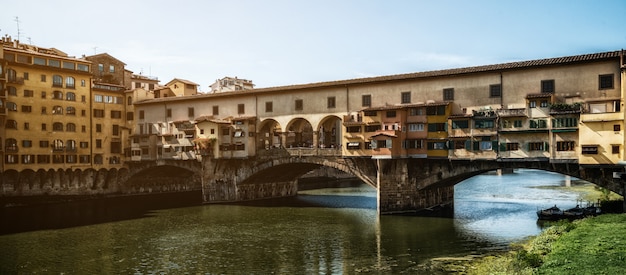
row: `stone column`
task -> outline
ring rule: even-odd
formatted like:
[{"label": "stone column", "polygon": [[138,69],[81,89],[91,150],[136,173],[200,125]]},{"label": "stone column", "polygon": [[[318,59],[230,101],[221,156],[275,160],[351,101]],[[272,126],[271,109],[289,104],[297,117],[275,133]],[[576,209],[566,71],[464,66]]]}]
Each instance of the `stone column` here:
[{"label": "stone column", "polygon": [[312,142],[313,144],[312,143],[313,148],[316,148],[316,150],[319,146],[319,135],[320,131],[313,131],[313,135],[312,139],[313,138]]}]

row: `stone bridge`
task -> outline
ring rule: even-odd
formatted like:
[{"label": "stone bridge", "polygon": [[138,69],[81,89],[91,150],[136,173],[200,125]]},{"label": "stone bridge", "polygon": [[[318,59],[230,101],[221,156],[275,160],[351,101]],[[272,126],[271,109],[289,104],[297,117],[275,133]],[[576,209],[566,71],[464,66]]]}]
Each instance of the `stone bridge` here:
[{"label": "stone bridge", "polygon": [[537,169],[556,172],[589,181],[618,193],[624,194],[622,183],[619,179],[614,179],[615,172],[620,173],[625,169],[621,166],[584,166],[574,163],[550,163],[546,161],[515,161],[424,159],[414,158],[398,159],[347,158],[328,156],[295,156],[285,151],[275,150],[270,156],[245,159],[205,159],[202,163],[202,179],[203,201],[208,203],[231,202],[290,196],[296,195],[298,190],[298,178],[307,173],[322,166],[330,167],[353,175],[369,185],[378,189],[378,210],[380,214],[388,214],[410,212],[449,203],[453,200],[454,185],[466,179],[482,173],[504,168],[522,168]]}]

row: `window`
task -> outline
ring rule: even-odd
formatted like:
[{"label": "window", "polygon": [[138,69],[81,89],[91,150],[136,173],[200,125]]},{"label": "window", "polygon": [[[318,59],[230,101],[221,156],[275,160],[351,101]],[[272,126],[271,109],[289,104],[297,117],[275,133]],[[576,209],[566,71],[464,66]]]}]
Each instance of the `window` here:
[{"label": "window", "polygon": [[119,134],[119,125],[113,125],[112,128],[112,134],[116,136],[120,135]]},{"label": "window", "polygon": [[53,94],[53,99],[63,100],[64,99],[63,97],[63,93],[60,91],[54,91]]},{"label": "window", "polygon": [[411,123],[409,124],[408,125],[408,131],[411,132],[424,131],[424,124],[422,123]]},{"label": "window", "polygon": [[212,114],[215,115],[219,115],[219,106],[215,105],[217,106],[212,106]]},{"label": "window", "polygon": [[401,103],[404,104],[411,103],[411,92],[402,92],[401,95]]},{"label": "window", "polygon": [[565,117],[567,118],[557,118],[552,120],[553,128],[575,127],[577,127],[578,123],[578,119],[574,117],[568,117],[570,118]]},{"label": "window", "polygon": [[489,89],[490,93],[489,92],[490,97],[501,97],[501,84],[493,84],[495,85],[490,85]]},{"label": "window", "polygon": [[114,65],[109,65],[109,71],[110,73],[114,73],[115,72],[115,68]]},{"label": "window", "polygon": [[5,128],[8,129],[17,129],[17,121],[13,120],[7,120],[5,124]]},{"label": "window", "polygon": [[395,110],[393,111],[388,111],[386,112],[386,116],[387,118],[391,118],[396,117],[396,112]]},{"label": "window", "polygon": [[53,87],[62,87],[63,81],[62,77],[59,75],[53,75]]},{"label": "window", "polygon": [[66,95],[66,100],[69,101],[76,101],[76,97],[75,93],[71,92],[67,92]]},{"label": "window", "polygon": [[446,127],[446,123],[429,123],[428,126],[428,132],[442,132],[447,131]]},{"label": "window", "polygon": [[64,126],[63,123],[58,122],[54,122],[56,123],[53,123],[53,131],[62,131],[64,130]]},{"label": "window", "polygon": [[29,73],[28,72],[24,72],[23,75],[24,80],[29,80]]},{"label": "window", "polygon": [[361,149],[361,143],[359,142],[349,142],[346,144],[346,148],[349,150],[357,150]]},{"label": "window", "polygon": [[530,142],[529,141],[528,146],[529,151],[543,151],[547,149],[547,147],[545,143],[543,142]]},{"label": "window", "polygon": [[544,108],[548,107],[548,101],[546,100],[541,100],[540,103],[540,107]]},{"label": "window", "polygon": [[613,129],[616,133],[617,132],[621,131],[621,126],[619,124],[615,124],[613,127]]},{"label": "window", "polygon": [[74,140],[67,140],[66,143],[66,150],[71,152],[76,151],[76,141]]},{"label": "window", "polygon": [[449,101],[454,100],[454,89],[452,88],[447,88],[443,90],[443,100],[445,101]]},{"label": "window", "polygon": [[582,154],[598,154],[598,146],[596,145],[583,145],[581,146],[582,152]]},{"label": "window", "polygon": [[88,142],[80,142],[79,144],[80,148],[88,148]]},{"label": "window", "polygon": [[46,59],[44,58],[38,57],[34,57],[33,60],[33,64],[38,65],[46,65]]},{"label": "window", "polygon": [[494,120],[476,120],[474,123],[474,128],[477,129],[483,129],[494,128],[495,125]]},{"label": "window", "polygon": [[40,79],[42,83],[43,82],[47,82],[46,81],[47,76],[44,74],[42,74]]},{"label": "window", "polygon": [[100,124],[96,124],[96,132],[102,132],[102,125]]},{"label": "window", "polygon": [[361,131],[361,126],[349,126],[347,127],[346,128],[346,132],[349,133],[360,133]]},{"label": "window", "polygon": [[89,66],[85,64],[77,64],[77,70],[87,72],[89,72]]},{"label": "window", "polygon": [[364,111],[363,114],[364,116],[368,116],[372,117],[373,116],[377,116],[377,111]]},{"label": "window", "polygon": [[103,96],[101,95],[95,95],[94,98],[94,102],[99,102],[97,103],[102,102],[103,102]]},{"label": "window", "polygon": [[371,105],[371,95],[362,95],[362,107],[370,107]]},{"label": "window", "polygon": [[[81,79],[80,83],[81,81],[81,87],[85,87],[86,85],[86,81],[83,79]],[[83,101],[84,103],[84,100]]]},{"label": "window", "polygon": [[47,124],[43,123],[41,125],[41,129],[42,131],[46,131],[47,129]]},{"label": "window", "polygon": [[127,112],[126,115],[126,120],[134,120],[134,113],[132,112]]},{"label": "window", "polygon": [[273,102],[269,101],[270,102],[265,102],[265,112],[273,112]]},{"label": "window", "polygon": [[6,109],[10,111],[15,111],[16,113],[17,109],[17,104],[13,102],[7,102],[6,105]]},{"label": "window", "polygon": [[58,139],[57,139],[52,142],[53,151],[62,151],[64,148],[64,144],[62,140]]},{"label": "window", "polygon": [[75,68],[75,63],[71,62],[63,61],[63,68],[66,69],[70,69],[74,70]]},{"label": "window", "polygon": [[299,99],[295,100],[295,110],[298,111],[302,111],[303,109],[303,101],[302,99]]},{"label": "window", "polygon": [[8,95],[15,96],[17,96],[17,90],[16,88],[12,86],[8,86],[7,89],[8,87]]},{"label": "window", "polygon": [[46,140],[40,140],[39,143],[39,147],[41,148],[45,148],[49,147],[49,142]]},{"label": "window", "polygon": [[446,142],[428,142],[427,145],[427,149],[430,150],[445,150],[446,148]]},{"label": "window", "polygon": [[405,139],[404,145],[403,143],[405,149],[421,149],[423,146],[423,141],[418,139],[407,139],[406,141]]},{"label": "window", "polygon": [[555,82],[552,78],[552,80],[542,80],[541,83],[541,93],[554,93],[555,91]]},{"label": "window", "polygon": [[105,115],[104,110],[100,109],[94,109],[93,112],[93,116],[97,118],[103,118]]},{"label": "window", "polygon": [[[188,107],[188,117],[193,117],[195,116],[194,112],[195,114],[195,109],[192,107]],[[121,118],[121,115],[120,116]]]},{"label": "window", "polygon": [[12,138],[8,138],[7,140],[6,138],[5,151],[10,152],[17,152],[18,150],[17,140]]},{"label": "window", "polygon": [[614,78],[613,74],[608,74],[604,75],[600,75],[599,78],[599,88],[600,90],[605,89],[613,89],[614,87]]},{"label": "window", "polygon": [[30,129],[30,125],[29,122],[25,122],[24,124],[24,128],[25,130],[29,130]]},{"label": "window", "polygon": [[32,90],[24,90],[24,97],[33,97],[34,93]]},{"label": "window", "polygon": [[66,88],[71,88],[71,89],[75,88],[75,79],[72,77],[68,76],[66,79]]},{"label": "window", "polygon": [[543,119],[538,119],[540,120],[530,120],[529,122],[530,124],[530,128],[547,128],[547,120]]},{"label": "window", "polygon": [[32,110],[32,106],[22,105],[21,107],[21,111],[24,112],[30,113]]},{"label": "window", "polygon": [[519,150],[519,143],[506,143],[506,151],[514,151]]},{"label": "window", "polygon": [[44,99],[46,98],[46,93],[47,92],[43,91],[41,93],[41,98]]},{"label": "window", "polygon": [[96,139],[96,148],[102,148],[102,140],[100,139]]},{"label": "window", "polygon": [[536,108],[536,101],[529,101],[529,108]]},{"label": "window", "polygon": [[120,119],[122,114],[122,112],[120,111],[116,111],[112,110],[111,113],[111,118]]},{"label": "window", "polygon": [[521,128],[523,124],[522,121],[523,120],[516,120],[512,121],[514,122],[514,127],[517,128]]},{"label": "window", "polygon": [[244,114],[245,112],[245,105],[243,104],[238,104],[237,109],[238,107],[238,114]]},{"label": "window", "polygon": [[76,111],[76,109],[74,107],[70,106],[66,108],[66,114],[69,115],[75,115]]},{"label": "window", "polygon": [[445,115],[446,106],[442,105],[438,106],[428,106],[426,109],[426,114],[429,115]]},{"label": "window", "polygon": [[33,147],[32,146],[32,141],[30,140],[22,140],[22,147],[27,148]]},{"label": "window", "polygon": [[73,123],[67,123],[66,126],[66,131],[69,132],[76,132],[76,125]]},{"label": "window", "polygon": [[98,64],[98,71],[100,72],[104,72],[104,65],[102,64]]},{"label": "window", "polygon": [[619,154],[620,152],[620,145],[614,145],[610,146],[612,147],[612,154]]},{"label": "window", "polygon": [[469,128],[469,121],[467,120],[453,120],[452,123],[452,129],[465,129]]},{"label": "window", "polygon": [[52,110],[52,114],[57,115],[62,115],[63,113],[63,107],[61,106],[55,105],[57,106],[53,106]]},{"label": "window", "polygon": [[335,108],[336,106],[336,99],[333,95],[333,97],[328,97],[327,100],[327,108]]},{"label": "window", "polygon": [[558,142],[557,143],[557,151],[574,151],[575,149],[575,145],[574,141],[560,141]]}]

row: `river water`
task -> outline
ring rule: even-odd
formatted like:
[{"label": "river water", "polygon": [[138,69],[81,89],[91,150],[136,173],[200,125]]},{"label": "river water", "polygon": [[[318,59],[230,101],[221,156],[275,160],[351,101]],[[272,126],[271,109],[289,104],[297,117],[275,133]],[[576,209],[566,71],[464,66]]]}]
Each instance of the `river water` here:
[{"label": "river water", "polygon": [[162,196],[132,197],[19,207],[6,207],[0,210],[0,274],[285,274],[355,274],[420,273],[421,264],[432,258],[461,256],[505,249],[511,243],[539,233],[542,229],[537,223],[535,210],[556,204],[563,208],[574,206],[579,194],[565,188],[541,188],[566,185],[564,176],[536,170],[518,170],[513,174],[476,176],[455,186],[454,208],[447,217],[401,216],[378,216],[376,212],[376,190],[366,185],[301,191],[297,197],[236,204],[201,205],[199,193],[192,193]]}]

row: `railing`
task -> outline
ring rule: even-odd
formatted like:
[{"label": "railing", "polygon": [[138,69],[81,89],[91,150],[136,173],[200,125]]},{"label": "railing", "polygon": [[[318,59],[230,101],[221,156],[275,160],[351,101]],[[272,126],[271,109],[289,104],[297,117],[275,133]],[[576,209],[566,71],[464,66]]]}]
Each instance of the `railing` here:
[{"label": "railing", "polygon": [[515,109],[501,109],[497,110],[498,115],[502,117],[512,117],[527,116],[526,109],[527,108],[517,108]]}]

